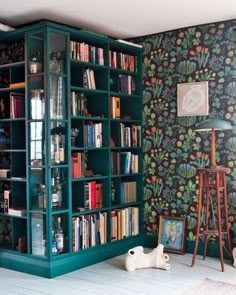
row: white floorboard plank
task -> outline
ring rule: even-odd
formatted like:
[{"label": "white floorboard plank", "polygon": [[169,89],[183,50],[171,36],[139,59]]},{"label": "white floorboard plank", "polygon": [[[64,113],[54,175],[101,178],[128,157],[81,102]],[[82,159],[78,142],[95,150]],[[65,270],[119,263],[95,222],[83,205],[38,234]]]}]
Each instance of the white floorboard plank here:
[{"label": "white floorboard plank", "polygon": [[90,295],[112,295],[149,295],[160,294],[177,295],[207,278],[224,281],[236,284],[236,268],[234,268],[229,260],[225,260],[225,271],[221,273],[220,259],[207,257],[204,262],[201,256],[197,256],[194,267],[190,267],[192,256],[191,254],[181,255],[173,254],[169,254],[171,267],[169,271],[151,268],[137,270],[133,272],[126,272],[124,265],[124,255],[78,270],[72,272],[53,279],[47,279],[22,273],[0,268],[0,295]]}]

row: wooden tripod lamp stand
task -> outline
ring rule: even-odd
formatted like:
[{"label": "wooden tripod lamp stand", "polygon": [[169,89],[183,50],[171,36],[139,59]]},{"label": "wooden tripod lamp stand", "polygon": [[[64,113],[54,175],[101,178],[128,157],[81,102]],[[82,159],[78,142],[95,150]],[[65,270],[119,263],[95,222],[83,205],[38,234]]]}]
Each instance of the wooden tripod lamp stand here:
[{"label": "wooden tripod lamp stand", "polygon": [[[224,232],[226,232],[226,234],[230,255],[232,255],[232,249],[229,230],[228,217],[227,191],[226,182],[226,171],[227,169],[221,166],[217,166],[216,161],[216,139],[215,130],[224,130],[233,129],[230,123],[226,121],[218,119],[210,119],[200,123],[196,126],[195,131],[211,131],[211,163],[210,167],[204,168],[198,168],[199,178],[198,210],[197,215],[197,220],[196,237],[191,267],[194,266],[196,256],[198,248],[199,236],[203,235],[204,240],[203,259],[205,259],[207,250],[208,236],[213,235],[218,237],[221,266],[222,271],[224,271],[223,250],[223,245],[222,240]],[[214,224],[214,229],[210,228],[209,217],[209,208],[211,203],[211,194],[214,194],[216,206],[217,218],[212,220],[218,220]],[[205,215],[204,232],[200,231],[202,217],[201,217],[203,205],[205,208]],[[222,215],[225,219],[225,229],[222,228]]]}]

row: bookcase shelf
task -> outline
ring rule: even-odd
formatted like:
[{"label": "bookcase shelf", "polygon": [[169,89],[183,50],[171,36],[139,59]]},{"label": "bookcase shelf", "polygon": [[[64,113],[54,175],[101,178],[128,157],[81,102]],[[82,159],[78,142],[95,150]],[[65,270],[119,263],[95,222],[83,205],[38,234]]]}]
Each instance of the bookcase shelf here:
[{"label": "bookcase shelf", "polygon": [[11,62],[9,57],[6,64],[0,64],[0,140],[0,217],[0,265],[8,268],[50,278],[122,254],[130,248],[143,243],[143,193],[142,124],[142,50],[134,46],[115,41],[108,37],[49,22],[43,21],[5,34],[6,39],[0,39],[1,48],[6,52],[13,52],[19,57]]}]

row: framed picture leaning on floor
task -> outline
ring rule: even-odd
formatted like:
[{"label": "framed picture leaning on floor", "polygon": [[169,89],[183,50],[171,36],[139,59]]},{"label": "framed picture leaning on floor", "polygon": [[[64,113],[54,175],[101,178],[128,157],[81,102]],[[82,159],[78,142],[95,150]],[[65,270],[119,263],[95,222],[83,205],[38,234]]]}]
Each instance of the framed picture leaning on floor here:
[{"label": "framed picture leaning on floor", "polygon": [[186,248],[186,218],[184,217],[164,216],[160,216],[159,223],[158,244],[160,243],[164,245],[164,251],[169,252],[177,253],[181,254],[185,254]]}]

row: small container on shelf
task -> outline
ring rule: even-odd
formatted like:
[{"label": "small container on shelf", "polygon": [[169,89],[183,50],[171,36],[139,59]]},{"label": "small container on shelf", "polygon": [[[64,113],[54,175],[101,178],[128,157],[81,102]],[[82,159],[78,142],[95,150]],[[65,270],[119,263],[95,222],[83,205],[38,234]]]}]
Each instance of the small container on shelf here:
[{"label": "small container on shelf", "polygon": [[52,54],[51,52],[50,65],[50,71],[56,73],[60,74],[63,73],[63,60],[61,58],[61,53],[59,52],[53,52]]},{"label": "small container on shelf", "polygon": [[30,62],[29,63],[29,68],[30,74],[36,74],[41,72],[41,64],[38,60],[39,54],[39,52],[34,52],[32,56],[32,58]]},{"label": "small container on shelf", "polygon": [[36,119],[36,120],[45,118],[44,117],[45,108],[44,97],[44,90],[42,89],[35,89],[31,90],[31,115],[32,119]]}]

